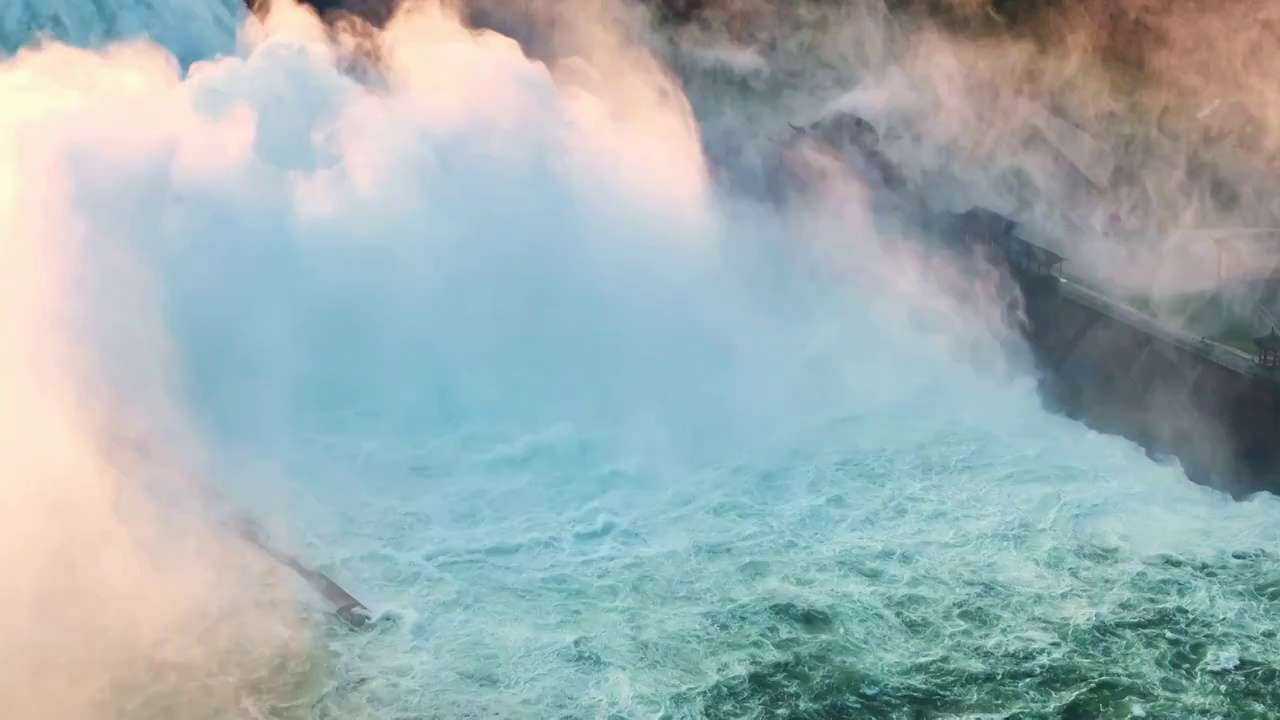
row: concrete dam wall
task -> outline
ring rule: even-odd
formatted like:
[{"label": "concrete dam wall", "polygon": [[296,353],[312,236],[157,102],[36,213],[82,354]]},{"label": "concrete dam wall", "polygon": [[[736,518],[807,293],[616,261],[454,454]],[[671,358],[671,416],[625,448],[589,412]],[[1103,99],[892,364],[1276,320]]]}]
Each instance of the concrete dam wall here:
[{"label": "concrete dam wall", "polygon": [[1280,384],[1245,356],[1217,345],[1180,336],[1065,278],[1023,275],[1019,279],[1029,323],[1026,334],[1042,370],[1042,391],[1048,405],[1100,431],[1123,436],[1142,446],[1156,459],[1177,458],[1193,481],[1219,488],[1239,498],[1259,491],[1280,492]]}]

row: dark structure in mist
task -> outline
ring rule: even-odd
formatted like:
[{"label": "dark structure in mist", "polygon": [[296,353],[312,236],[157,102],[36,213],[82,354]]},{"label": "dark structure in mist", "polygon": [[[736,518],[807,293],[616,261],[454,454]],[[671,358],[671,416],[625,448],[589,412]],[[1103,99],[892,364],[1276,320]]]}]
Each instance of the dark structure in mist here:
[{"label": "dark structure in mist", "polygon": [[[384,25],[402,0],[300,0],[300,4],[310,5],[323,17],[332,17],[336,14],[349,14],[360,18],[376,26]],[[246,6],[249,10],[258,14],[266,14],[270,10],[272,0],[244,0]]]},{"label": "dark structure in mist", "polygon": [[1145,447],[1151,455],[1177,458],[1194,481],[1220,488],[1238,497],[1261,491],[1280,492],[1280,384],[1260,371],[1250,372],[1218,362],[1207,349],[1200,352],[1156,335],[1145,328],[1061,293],[1030,289],[1025,294],[1031,341],[1045,372],[1045,396],[1064,412],[1099,430],[1123,436]]},{"label": "dark structure in mist", "polygon": [[[463,23],[470,28],[492,30],[517,41],[530,57],[544,59],[553,55],[549,40],[555,35],[549,15],[537,11],[540,5],[520,0],[455,0],[454,4],[459,12]],[[297,0],[302,4],[312,7],[328,25],[332,26],[352,18],[377,28],[385,27],[404,0]],[[261,16],[270,11],[272,0],[244,0],[246,7],[252,12]]]},{"label": "dark structure in mist", "polygon": [[1020,287],[1029,324],[1026,335],[1041,369],[1041,391],[1049,406],[1102,432],[1119,435],[1144,447],[1153,458],[1177,458],[1193,481],[1226,491],[1239,499],[1260,491],[1280,494],[1280,381],[1265,364],[1268,338],[1260,338],[1260,362],[1251,364],[1207,341],[1195,341],[1163,331],[1156,323],[1097,293],[1062,278],[1059,269],[1063,259],[1015,237],[1013,222],[987,210],[974,210],[962,216],[961,228],[982,227],[981,234],[966,230],[969,241],[989,246]]},{"label": "dark structure in mist", "polygon": [[[1040,390],[1047,405],[1099,431],[1122,436],[1142,446],[1155,460],[1176,458],[1193,481],[1220,489],[1240,498],[1263,490],[1280,495],[1280,367],[1280,334],[1257,338],[1258,356],[1252,359],[1221,345],[1177,331],[1063,272],[1070,260],[1018,237],[1014,220],[980,207],[958,214],[930,212],[877,147],[875,128],[848,114],[833,114],[806,128],[793,127],[796,141],[807,140],[841,149],[849,169],[880,193],[902,197],[910,218],[924,234],[936,236],[943,247],[954,250],[961,265],[976,251],[1003,270],[1008,282],[999,290],[1012,306],[1020,302],[1027,321],[1024,333],[1040,369]],[[782,179],[783,186],[804,188],[804,175]]]}]

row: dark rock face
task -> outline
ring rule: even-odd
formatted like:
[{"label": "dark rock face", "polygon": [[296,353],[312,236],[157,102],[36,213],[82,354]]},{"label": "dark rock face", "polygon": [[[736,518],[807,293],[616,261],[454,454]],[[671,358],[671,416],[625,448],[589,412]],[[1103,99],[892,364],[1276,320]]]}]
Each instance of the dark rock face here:
[{"label": "dark rock face", "polygon": [[[493,29],[520,40],[506,31],[511,29],[513,19],[520,18],[527,20],[533,15],[528,10],[533,3],[510,0],[461,0],[460,4],[465,19],[474,26]],[[385,25],[403,0],[300,0],[305,4],[311,6],[323,17],[335,17],[345,14],[355,16],[376,26]],[[707,7],[715,3],[705,0],[643,0],[645,4],[651,6],[662,20],[678,23],[691,22],[699,17]],[[261,14],[269,9],[271,0],[243,0],[250,10]]]},{"label": "dark rock face", "polygon": [[[302,0],[304,4],[311,6],[323,17],[332,18],[344,14],[356,16],[376,26],[384,26],[402,0]],[[271,0],[245,0],[246,8],[258,14],[264,14],[270,10]]]},{"label": "dark rock face", "polygon": [[[503,0],[460,0],[459,5],[463,21],[468,27],[493,30],[517,41],[530,57],[545,58],[552,52],[547,40],[552,34],[545,16],[532,11],[530,4]],[[300,0],[313,8],[330,26],[346,18],[355,18],[376,27],[384,27],[404,0]],[[246,6],[255,14],[263,15],[270,10],[271,0],[245,0]]]}]

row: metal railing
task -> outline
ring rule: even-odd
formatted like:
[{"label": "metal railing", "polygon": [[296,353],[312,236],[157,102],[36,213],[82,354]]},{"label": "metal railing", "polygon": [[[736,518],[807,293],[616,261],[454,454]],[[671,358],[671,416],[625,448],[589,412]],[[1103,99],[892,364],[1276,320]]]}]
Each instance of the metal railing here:
[{"label": "metal railing", "polygon": [[1069,297],[1105,315],[1153,336],[1165,342],[1210,360],[1230,370],[1247,375],[1269,377],[1250,355],[1202,336],[1197,336],[1165,323],[1143,312],[1109,296],[1083,282],[1080,278],[1064,273],[1061,279],[1061,290]]}]

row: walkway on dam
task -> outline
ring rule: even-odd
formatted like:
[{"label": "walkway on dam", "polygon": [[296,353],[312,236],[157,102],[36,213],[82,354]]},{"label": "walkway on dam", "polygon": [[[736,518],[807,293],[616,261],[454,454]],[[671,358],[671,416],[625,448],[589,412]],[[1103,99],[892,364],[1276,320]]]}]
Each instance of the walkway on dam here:
[{"label": "walkway on dam", "polygon": [[1163,323],[1158,320],[1087,285],[1083,279],[1068,273],[1062,273],[1060,291],[1064,296],[1127,325],[1210,360],[1230,370],[1249,376],[1272,379],[1270,375],[1262,371],[1251,356],[1242,351],[1205,338],[1195,336],[1180,329]]}]

